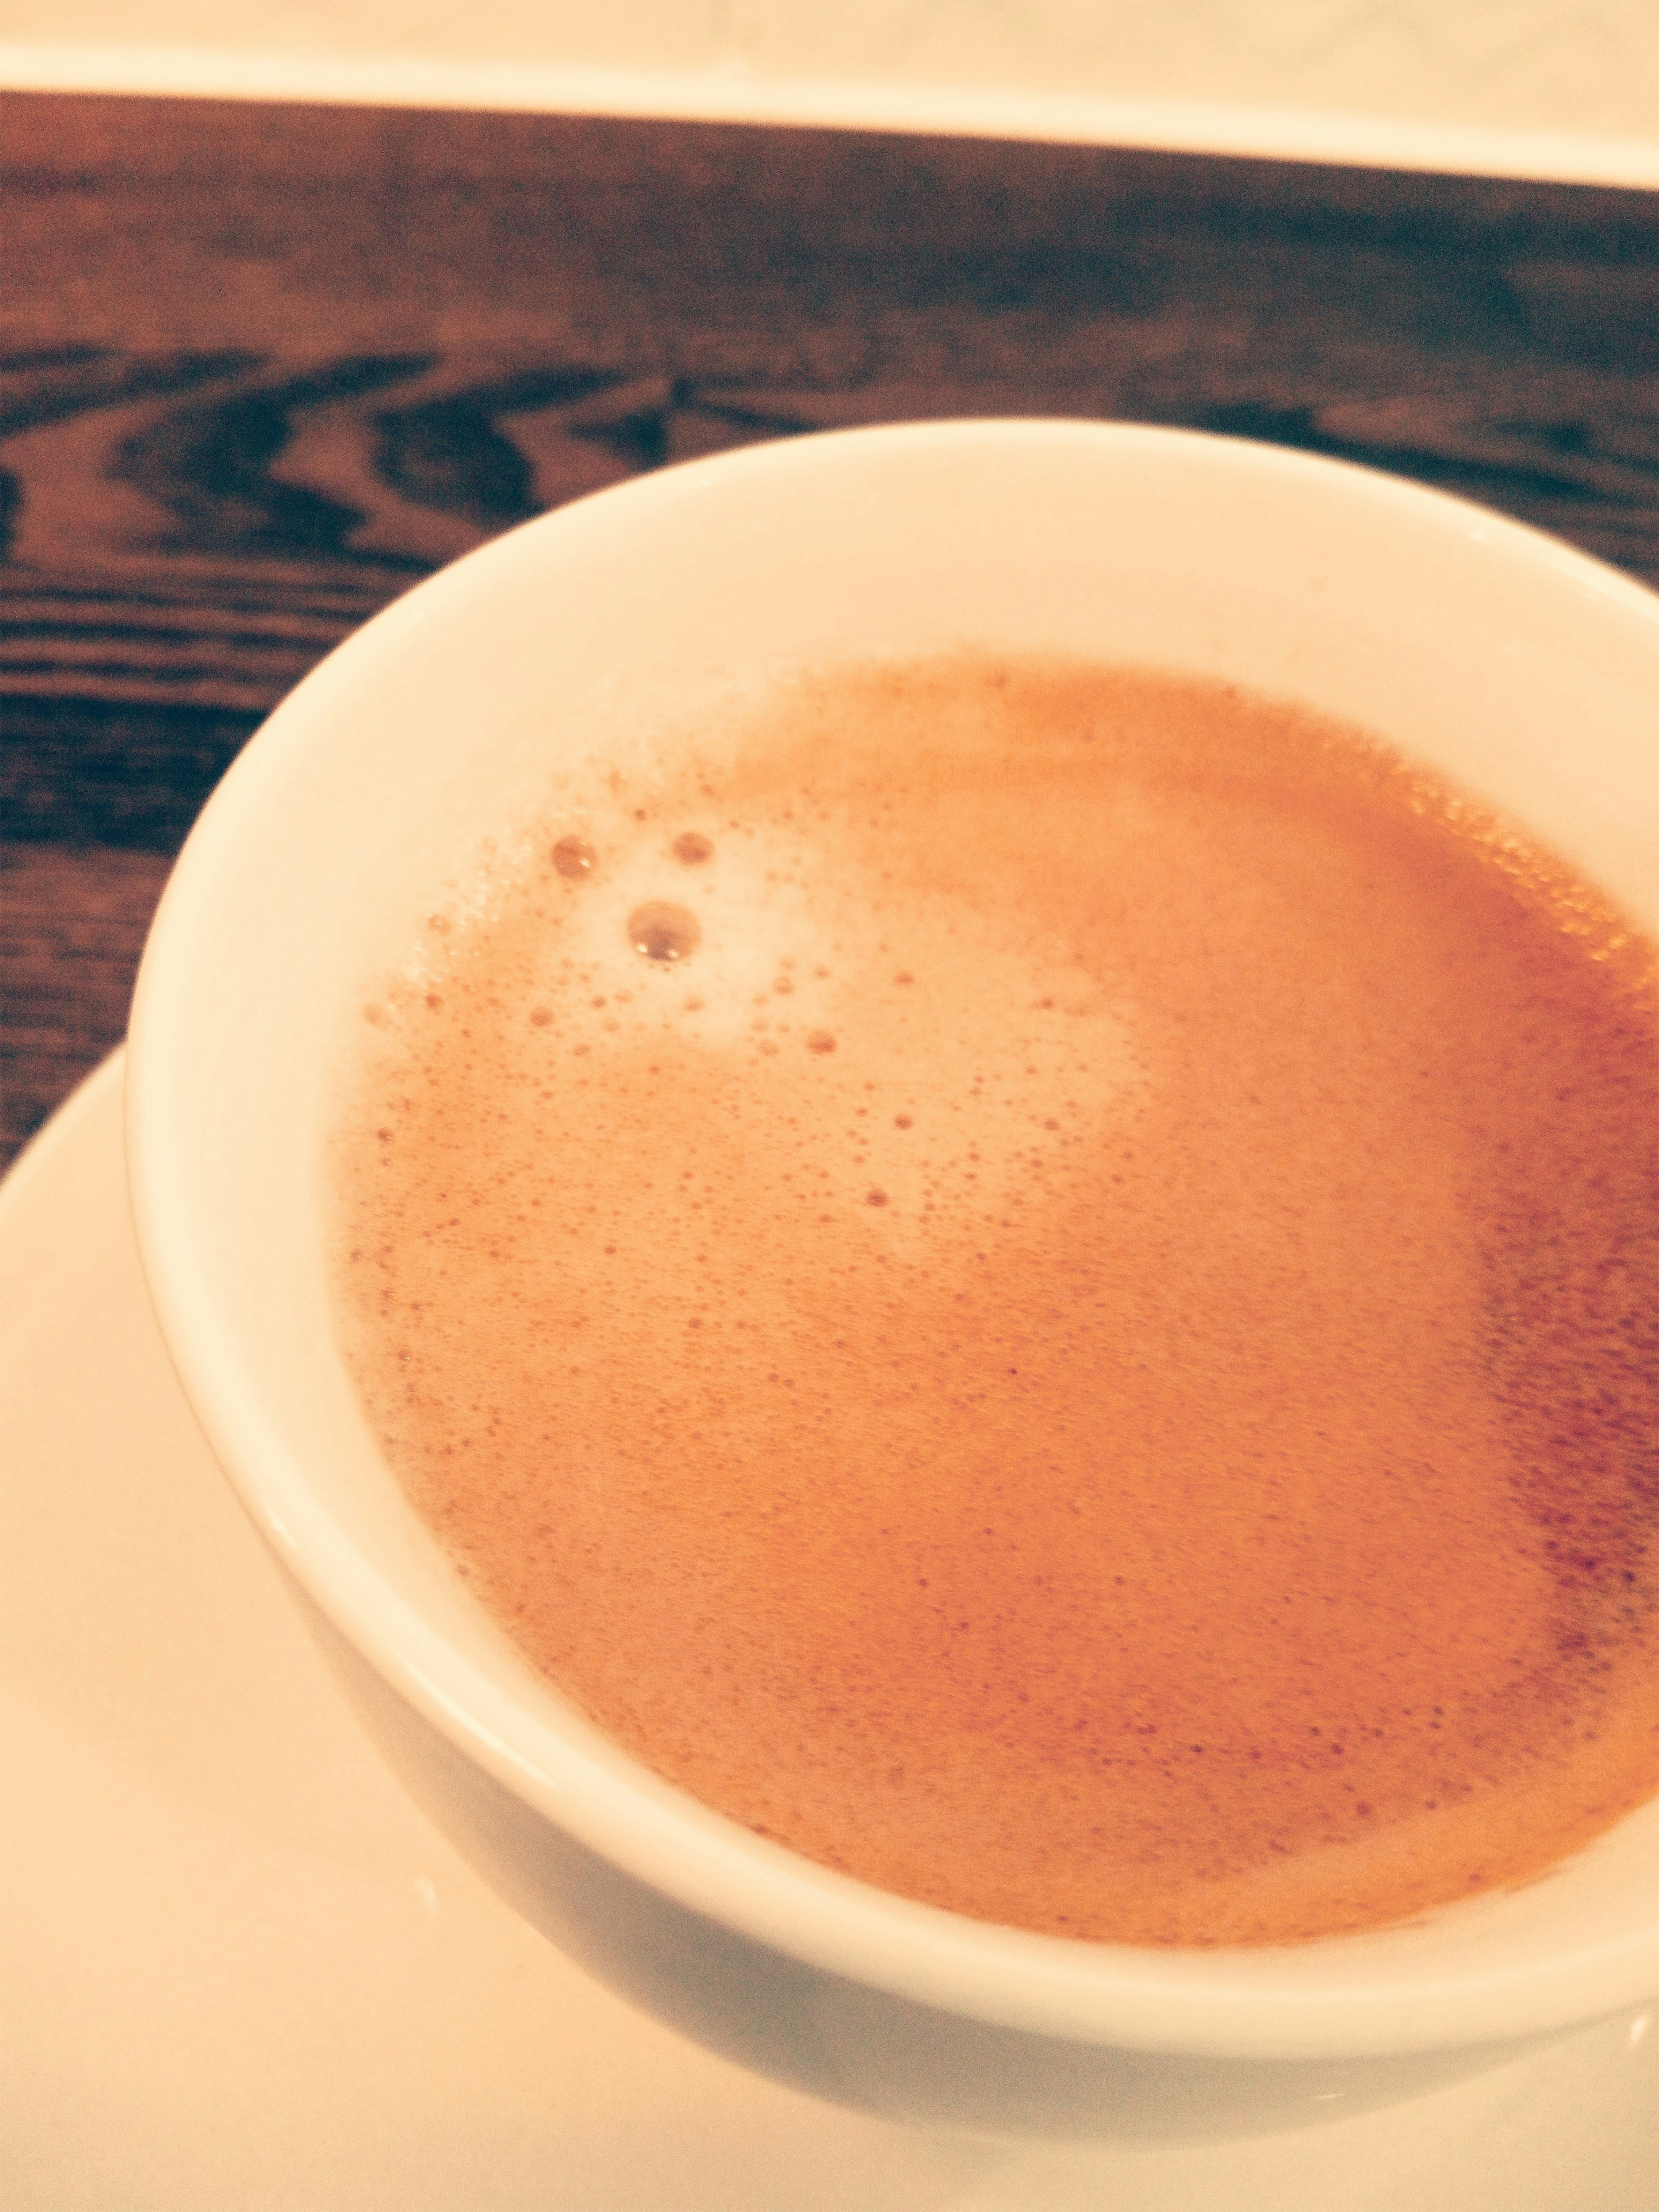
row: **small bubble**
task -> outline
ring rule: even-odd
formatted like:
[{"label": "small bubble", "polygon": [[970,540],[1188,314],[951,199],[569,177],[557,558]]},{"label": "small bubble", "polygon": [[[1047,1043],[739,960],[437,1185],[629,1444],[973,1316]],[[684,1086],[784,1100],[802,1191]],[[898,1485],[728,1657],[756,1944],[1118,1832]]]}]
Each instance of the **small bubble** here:
[{"label": "small bubble", "polygon": [[901,1114],[895,1117],[895,1126],[901,1129],[909,1129],[913,1125],[913,1120],[911,1116]]},{"label": "small bubble", "polygon": [[590,842],[580,836],[569,835],[560,839],[552,848],[551,856],[556,871],[567,880],[580,881],[588,875],[595,864],[597,854]]},{"label": "small bubble", "polygon": [[681,834],[673,841],[671,849],[673,857],[686,866],[700,866],[713,858],[714,847],[708,837],[699,833],[689,831]]},{"label": "small bubble", "polygon": [[531,1010],[529,1017],[530,1023],[534,1026],[544,1027],[549,1025],[552,1019],[551,1011],[544,1007],[538,1006]]},{"label": "small bubble", "polygon": [[635,908],[626,924],[628,940],[637,952],[653,962],[668,965],[689,957],[701,942],[701,926],[688,908],[672,902],[652,900]]},{"label": "small bubble", "polygon": [[866,1194],[866,1203],[871,1206],[884,1207],[889,1203],[888,1193],[878,1188],[872,1188]]}]

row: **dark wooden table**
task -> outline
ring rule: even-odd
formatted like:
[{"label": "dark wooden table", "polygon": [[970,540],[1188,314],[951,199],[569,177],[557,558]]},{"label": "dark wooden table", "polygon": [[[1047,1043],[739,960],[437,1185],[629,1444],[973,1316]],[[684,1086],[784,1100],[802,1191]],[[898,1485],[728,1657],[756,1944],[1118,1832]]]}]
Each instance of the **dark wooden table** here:
[{"label": "dark wooden table", "polygon": [[278,697],[336,641],[422,574],[527,515],[647,469],[749,441],[836,425],[962,414],[1076,414],[1206,427],[1353,458],[1489,501],[1659,584],[1659,198],[1638,193],[1097,149],[747,127],[0,94],[0,1165],[122,1032],[134,963],[169,862],[215,780]]}]

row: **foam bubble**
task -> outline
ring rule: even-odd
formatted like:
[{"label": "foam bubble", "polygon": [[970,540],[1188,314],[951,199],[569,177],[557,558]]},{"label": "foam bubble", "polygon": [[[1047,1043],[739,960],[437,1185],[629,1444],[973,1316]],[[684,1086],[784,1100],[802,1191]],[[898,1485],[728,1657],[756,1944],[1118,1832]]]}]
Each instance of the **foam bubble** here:
[{"label": "foam bubble", "polygon": [[551,857],[554,867],[561,877],[569,881],[582,881],[591,873],[597,858],[593,847],[585,837],[568,833],[556,841],[551,848]]},{"label": "foam bubble", "polygon": [[691,957],[702,941],[702,927],[696,916],[682,904],[653,899],[635,908],[629,916],[626,927],[627,939],[637,955],[659,964],[678,963]]}]

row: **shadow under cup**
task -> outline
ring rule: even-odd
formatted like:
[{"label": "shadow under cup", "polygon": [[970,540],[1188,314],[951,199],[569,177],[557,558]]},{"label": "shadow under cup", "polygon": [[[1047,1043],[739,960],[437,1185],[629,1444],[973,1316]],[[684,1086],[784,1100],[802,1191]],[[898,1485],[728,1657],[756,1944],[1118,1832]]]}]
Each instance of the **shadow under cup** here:
[{"label": "shadow under cup", "polygon": [[529,1669],[466,1594],[382,1462],[337,1346],[331,1304],[325,1148],[358,1013],[448,884],[496,837],[544,813],[552,774],[595,762],[640,770],[710,707],[824,662],[988,649],[1133,663],[1228,679],[1361,724],[1525,824],[1651,933],[1659,933],[1659,599],[1563,546],[1468,506],[1350,467],[1226,440],[1118,426],[1006,422],[850,432],[758,448],[664,472],[527,525],[420,586],[344,645],[286,701],[224,781],[189,842],[157,918],[136,998],[128,1076],[130,1166],[141,1248],[167,1340],[209,1439],[312,1616],[368,1728],[430,1814],[519,1908],[602,1978],[714,2048],[815,2092],[908,2118],[997,2129],[1198,2136],[1284,2125],[1403,2098],[1659,1991],[1659,1802],[1650,1803],[1541,1881],[1395,1928],[1272,1950],[1151,1951],[1072,1942],[973,1922],[877,1891],[799,1858],[694,1802],[615,1749]]}]

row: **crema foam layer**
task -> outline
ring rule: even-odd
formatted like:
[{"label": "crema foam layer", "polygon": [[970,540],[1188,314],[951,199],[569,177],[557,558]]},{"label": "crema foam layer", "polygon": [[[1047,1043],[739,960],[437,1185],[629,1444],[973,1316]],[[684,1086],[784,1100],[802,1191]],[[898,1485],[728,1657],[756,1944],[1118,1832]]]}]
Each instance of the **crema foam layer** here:
[{"label": "crema foam layer", "polygon": [[1659,1788],[1659,989],[1653,948],[1575,875],[1360,732],[1212,684],[1139,672],[963,659],[824,671],[687,734],[665,765],[550,785],[547,818],[447,896],[361,1025],[334,1153],[342,1340],[391,1465],[486,1607],[551,1680],[628,1751],[736,1821],[882,1887],[991,1921],[1134,1944],[1274,1943],[1366,1928],[1539,1875]]}]

